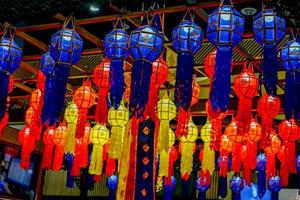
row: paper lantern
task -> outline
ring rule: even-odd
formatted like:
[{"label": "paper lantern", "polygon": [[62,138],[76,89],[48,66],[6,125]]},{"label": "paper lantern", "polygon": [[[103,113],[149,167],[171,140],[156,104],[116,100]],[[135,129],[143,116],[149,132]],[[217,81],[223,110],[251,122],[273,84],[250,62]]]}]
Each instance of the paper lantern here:
[{"label": "paper lantern", "polygon": [[36,88],[41,90],[41,92],[44,92],[45,88],[45,80],[46,78],[43,72],[41,71],[43,70],[39,70],[36,77]]},{"label": "paper lantern", "polygon": [[286,118],[287,119],[291,119],[294,115],[294,117],[298,122],[300,119],[300,110],[297,108],[300,104],[299,100],[300,98],[299,94],[300,92],[299,88],[300,76],[299,69],[300,71],[300,43],[295,38],[291,40],[282,48],[281,53],[281,63],[282,67],[286,70],[285,87],[284,102],[284,110]]},{"label": "paper lantern", "polygon": [[91,174],[100,175],[102,174],[103,158],[103,145],[106,144],[109,138],[109,132],[107,128],[103,125],[97,124],[92,128],[90,135],[90,140],[93,145],[93,149],[92,153],[91,160],[89,168],[89,173]]},{"label": "paper lantern", "polygon": [[219,109],[223,112],[227,109],[229,102],[230,86],[231,88],[230,77],[231,70],[232,50],[234,46],[235,46],[242,40],[244,31],[244,18],[242,14],[234,8],[230,0],[226,0],[221,2],[220,6],[210,14],[208,18],[207,35],[209,41],[217,48],[216,59],[216,63],[214,69],[214,73],[210,95],[210,99],[212,106],[213,110],[216,111]]},{"label": "paper lantern", "polygon": [[35,136],[36,141],[38,141],[40,139],[42,128],[41,115],[43,104],[43,94],[41,90],[39,89],[35,89],[31,94],[30,106],[32,107],[34,116],[33,114],[32,118],[33,116],[31,123],[28,123],[33,132]]},{"label": "paper lantern", "polygon": [[49,127],[44,131],[43,138],[44,148],[43,152],[43,156],[41,166],[44,169],[51,169],[52,161],[52,157],[54,145],[54,141],[53,140],[55,131],[53,127]]},{"label": "paper lantern", "polygon": [[107,104],[107,96],[110,85],[110,78],[109,80],[110,74],[110,67],[111,63],[109,59],[105,57],[100,64],[96,66],[93,72],[93,82],[97,85],[98,89],[98,99],[95,114],[95,119],[98,123],[105,124],[107,120],[108,107]]},{"label": "paper lantern", "polygon": [[158,101],[157,110],[157,115],[160,121],[159,128],[157,147],[157,152],[158,154],[162,152],[163,151],[168,152],[169,146],[168,148],[169,141],[168,143],[169,135],[169,122],[176,117],[176,107],[174,103],[169,98],[166,94],[165,94],[163,98]]},{"label": "paper lantern", "polygon": [[258,179],[257,183],[258,187],[258,195],[261,199],[264,195],[266,190],[266,165],[267,161],[266,154],[260,153],[257,157],[256,161],[257,163],[256,167],[258,175]]},{"label": "paper lantern", "polygon": [[55,131],[53,139],[53,143],[55,144],[55,149],[53,161],[52,168],[54,170],[60,170],[63,162],[64,156],[64,149],[66,138],[67,132],[67,128],[65,124],[66,123],[61,123],[60,126],[57,127]]},{"label": "paper lantern", "polygon": [[84,129],[86,121],[88,110],[95,102],[96,95],[94,91],[91,87],[91,83],[89,80],[85,80],[87,81],[84,81],[83,85],[75,91],[73,100],[77,107],[79,111],[79,117],[77,125],[76,133],[76,137],[79,138],[83,137],[84,133]]},{"label": "paper lantern", "polygon": [[266,174],[268,180],[271,176],[275,176],[276,174],[276,160],[275,155],[277,154],[281,147],[281,140],[277,136],[275,130],[273,130],[273,131],[270,135],[270,141],[269,145],[265,147],[265,151],[267,156],[267,159]]},{"label": "paper lantern", "polygon": [[140,27],[131,32],[129,46],[130,53],[134,60],[133,66],[132,68],[131,85],[130,102],[129,106],[130,110],[132,116],[136,115],[138,118],[142,116],[148,99],[149,88],[151,79],[152,69],[152,63],[158,58],[162,51],[163,45],[163,34],[156,29],[152,26],[148,24],[147,17],[145,17]]},{"label": "paper lantern", "polygon": [[71,103],[66,109],[65,111],[64,118],[66,120],[67,124],[67,131],[65,149],[65,153],[70,153],[68,154],[74,155],[75,153],[75,139],[76,129],[78,118],[78,109],[75,103]]},{"label": "paper lantern", "polygon": [[274,200],[278,200],[279,198],[279,192],[281,189],[281,180],[279,176],[274,176],[270,177],[270,178],[268,182],[268,187],[271,192],[271,199]]},{"label": "paper lantern", "polygon": [[188,10],[185,15],[183,19],[172,31],[172,44],[173,48],[177,51],[178,55],[177,60],[176,79],[175,88],[175,98],[179,108],[183,108],[186,112],[190,106],[192,98],[192,77],[193,73],[194,61],[193,55],[201,48],[202,44],[203,36],[203,32],[201,28],[197,24],[193,22],[191,15],[190,10]]},{"label": "paper lantern", "polygon": [[30,156],[33,151],[35,147],[35,140],[33,136],[29,126],[25,126],[24,128],[20,130],[18,137],[18,140],[21,145],[22,149],[21,150],[21,158],[20,167],[26,169],[26,170],[29,169],[30,165]]},{"label": "paper lantern", "polygon": [[211,127],[211,123],[208,119],[201,129],[201,135],[200,137],[204,143],[203,155],[203,159],[201,160],[202,168],[203,169],[209,170],[209,173],[212,174],[215,168],[215,153],[212,148],[211,150],[210,144],[211,140],[211,131],[212,131]]},{"label": "paper lantern", "polygon": [[245,184],[243,179],[241,177],[237,176],[233,176],[231,180],[230,181],[230,187],[232,191],[232,200],[240,200],[240,195],[241,195],[240,193],[243,189]]},{"label": "paper lantern", "polygon": [[285,22],[284,18],[279,17],[273,8],[265,6],[262,11],[255,16],[253,22],[253,27],[254,39],[263,46],[263,63],[262,72],[264,76],[264,85],[267,93],[273,96],[276,95],[277,72],[278,68],[277,53],[277,45],[281,42],[285,35]]},{"label": "paper lantern", "polygon": [[217,51],[215,50],[213,51],[206,56],[204,62],[204,71],[209,78],[212,79],[214,75],[214,71],[216,60],[216,55]]}]

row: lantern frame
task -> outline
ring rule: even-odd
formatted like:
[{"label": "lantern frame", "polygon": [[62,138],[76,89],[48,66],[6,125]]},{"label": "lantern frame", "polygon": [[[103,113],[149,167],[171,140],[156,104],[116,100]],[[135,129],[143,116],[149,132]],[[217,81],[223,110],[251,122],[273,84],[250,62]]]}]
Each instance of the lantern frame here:
[{"label": "lantern frame", "polygon": [[300,44],[294,37],[294,39],[286,43],[286,45],[282,48],[281,53],[281,64],[282,66],[287,72],[292,71],[300,71]]},{"label": "lantern frame", "polygon": [[107,126],[101,125],[97,123],[91,130],[90,135],[90,141],[95,145],[103,145],[107,143],[109,139],[109,130],[105,127]]},{"label": "lantern frame", "polygon": [[129,119],[129,112],[127,108],[125,107],[123,103],[121,103],[117,110],[113,106],[109,109],[108,114],[108,122],[113,126],[118,126],[122,127],[126,125],[128,123]]},{"label": "lantern frame", "polygon": [[176,106],[173,101],[168,98],[163,98],[159,100],[157,104],[157,114],[159,119],[162,120],[170,120],[176,117]]}]

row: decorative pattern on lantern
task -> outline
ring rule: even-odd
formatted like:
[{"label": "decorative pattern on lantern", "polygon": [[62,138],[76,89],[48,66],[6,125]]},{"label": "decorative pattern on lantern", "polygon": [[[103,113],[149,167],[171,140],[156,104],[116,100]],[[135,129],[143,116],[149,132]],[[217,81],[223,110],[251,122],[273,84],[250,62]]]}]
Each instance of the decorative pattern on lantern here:
[{"label": "decorative pattern on lantern", "polygon": [[253,28],[254,38],[259,44],[263,46],[263,65],[262,70],[264,85],[267,93],[273,96],[276,95],[277,72],[278,68],[277,51],[277,45],[281,42],[285,35],[285,20],[277,15],[277,14],[273,8],[269,8],[267,6],[262,8],[264,9],[254,17],[253,24]]},{"label": "decorative pattern on lantern", "polygon": [[192,98],[192,78],[193,74],[194,60],[193,55],[201,48],[202,44],[203,36],[203,32],[201,28],[197,24],[193,22],[190,10],[187,11],[182,21],[173,29],[172,34],[172,45],[178,54],[177,61],[176,77],[175,92],[175,97],[177,106],[187,111],[190,106]]},{"label": "decorative pattern on lantern", "polygon": [[20,130],[18,137],[18,141],[19,141],[22,147],[21,152],[21,158],[20,167],[25,169],[29,169],[30,165],[30,155],[33,151],[35,147],[35,140],[29,126],[25,126],[24,128]]},{"label": "decorative pattern on lantern", "polygon": [[93,145],[93,149],[91,157],[91,160],[89,168],[89,173],[91,174],[100,175],[102,174],[103,158],[103,145],[107,143],[109,138],[109,132],[107,128],[103,125],[97,124],[92,128],[90,135],[90,140]]},{"label": "decorative pattern on lantern", "polygon": [[107,96],[110,85],[110,67],[111,63],[109,59],[105,57],[100,64],[96,66],[93,72],[93,82],[97,85],[98,89],[98,99],[95,114],[95,121],[102,124],[106,124],[107,118],[108,109],[107,100]]},{"label": "decorative pattern on lantern", "polygon": [[90,80],[85,80],[87,81],[84,81],[83,85],[75,91],[73,100],[79,110],[79,121],[77,125],[76,133],[76,137],[79,138],[83,137],[84,133],[85,126],[88,110],[95,102],[96,95],[94,91],[91,87],[91,83]]},{"label": "decorative pattern on lantern", "polygon": [[[63,162],[64,156],[64,149],[66,138],[67,132],[67,128],[64,122],[61,125],[56,128],[53,139],[53,143],[55,144],[55,149],[52,168],[54,170],[60,170]],[[51,156],[53,155],[49,155],[47,156]]]},{"label": "decorative pattern on lantern", "polygon": [[65,153],[68,153],[74,155],[75,153],[75,139],[76,129],[78,118],[78,109],[75,103],[71,103],[66,109],[65,111],[64,118],[66,120],[67,124],[67,131],[65,149]]},{"label": "decorative pattern on lantern", "polygon": [[158,101],[157,112],[158,117],[160,121],[159,128],[159,132],[157,144],[157,154],[158,154],[164,151],[164,152],[168,152],[169,148],[169,122],[176,117],[176,107],[172,100],[170,100],[166,93],[163,98]]},{"label": "decorative pattern on lantern", "polygon": [[239,200],[241,199],[240,195],[241,195],[240,193],[243,189],[245,184],[243,179],[241,177],[237,176],[233,176],[231,180],[230,181],[230,187],[232,191],[232,200]]},{"label": "decorative pattern on lantern", "polygon": [[208,118],[206,122],[201,129],[201,135],[200,137],[204,143],[204,147],[202,155],[203,158],[201,159],[202,169],[209,170],[209,173],[212,174],[215,168],[215,154],[214,150],[210,148],[211,136],[211,130],[212,132],[211,126],[212,126],[210,121]]},{"label": "decorative pattern on lantern", "polygon": [[122,22],[120,18],[115,22],[114,29],[107,34],[104,39],[104,53],[111,61],[110,72],[111,70],[110,77],[110,84],[111,82],[110,91],[110,104],[116,109],[118,108],[121,102],[123,95],[125,85],[124,78],[124,71],[123,67],[124,61],[129,55],[128,47],[129,39],[129,35],[125,30]]},{"label": "decorative pattern on lantern", "polygon": [[8,28],[5,28],[4,33],[0,41],[0,95],[0,120],[1,122],[6,112],[7,102],[8,90],[10,79],[10,75],[12,75],[19,67],[21,62],[22,56],[22,51],[21,49],[14,40],[14,30],[8,30]]},{"label": "decorative pattern on lantern", "polygon": [[120,159],[121,157],[123,146],[124,139],[125,135],[126,127],[125,127],[129,120],[129,112],[122,102],[121,103],[117,110],[113,107],[110,108],[108,114],[108,122],[112,125],[111,130],[111,141],[109,149],[109,156],[115,159]]},{"label": "decorative pattern on lantern", "polygon": [[300,101],[300,66],[300,44],[298,39],[298,42],[295,38],[291,40],[282,48],[281,53],[281,63],[282,67],[286,70],[285,86],[284,103],[284,110],[286,118],[287,119],[291,119],[294,115],[294,117],[298,122],[300,119],[300,107],[299,109]]},{"label": "decorative pattern on lantern", "polygon": [[276,160],[275,156],[279,151],[281,147],[281,141],[277,135],[275,130],[273,130],[270,135],[270,141],[269,145],[265,147],[265,150],[267,158],[266,175],[266,176],[268,180],[271,176],[275,176],[276,174]]},{"label": "decorative pattern on lantern", "polygon": [[274,176],[270,177],[270,178],[268,182],[268,187],[271,192],[271,199],[274,200],[278,200],[279,198],[279,192],[281,189],[281,180],[279,176]]},{"label": "decorative pattern on lantern", "polygon": [[137,116],[138,118],[142,116],[148,99],[149,88],[151,79],[152,69],[152,63],[158,58],[162,51],[163,47],[163,34],[156,29],[152,26],[148,24],[147,15],[142,22],[141,26],[131,32],[129,44],[130,49],[130,53],[134,60],[132,70],[131,83],[130,104],[129,104],[131,116]]},{"label": "decorative pattern on lantern", "polygon": [[231,88],[230,77],[231,70],[232,50],[234,46],[235,46],[242,40],[244,31],[244,18],[242,14],[234,8],[230,0],[224,0],[217,9],[212,12],[209,16],[208,20],[207,33],[208,40],[217,48],[216,58],[214,70],[214,76],[210,93],[210,99],[213,110],[217,111],[219,108],[222,113],[227,109],[229,102],[230,86]]}]

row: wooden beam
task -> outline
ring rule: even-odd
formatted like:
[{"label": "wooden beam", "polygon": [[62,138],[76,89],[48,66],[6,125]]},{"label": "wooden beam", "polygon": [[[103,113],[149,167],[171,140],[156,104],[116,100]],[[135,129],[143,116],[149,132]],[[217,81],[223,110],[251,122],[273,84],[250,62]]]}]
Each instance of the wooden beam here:
[{"label": "wooden beam", "polygon": [[37,74],[38,71],[39,70],[28,63],[23,61],[21,61],[21,67],[26,70],[32,73]]},{"label": "wooden beam", "polygon": [[21,83],[17,82],[15,82],[14,85],[22,90],[27,92],[30,93],[34,90],[32,88],[25,85]]},{"label": "wooden beam", "polygon": [[39,40],[35,38],[24,32],[17,32],[16,35],[25,41],[36,47],[41,50],[45,52],[47,52],[49,49],[47,45]]}]

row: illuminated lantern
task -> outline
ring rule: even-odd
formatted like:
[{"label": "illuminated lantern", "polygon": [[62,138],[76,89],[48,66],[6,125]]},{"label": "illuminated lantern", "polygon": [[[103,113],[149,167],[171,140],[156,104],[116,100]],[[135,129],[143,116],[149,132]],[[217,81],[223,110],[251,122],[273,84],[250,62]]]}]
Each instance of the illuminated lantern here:
[{"label": "illuminated lantern", "polygon": [[111,141],[109,151],[109,156],[115,159],[120,159],[121,157],[123,146],[126,128],[127,127],[125,127],[129,120],[129,112],[122,102],[116,110],[114,107],[110,107],[108,114],[108,121],[111,125]]},{"label": "illuminated lantern", "polygon": [[214,75],[214,71],[216,60],[216,55],[217,51],[215,50],[213,51],[206,56],[204,63],[204,71],[209,78],[212,79]]},{"label": "illuminated lantern", "polygon": [[234,8],[232,3],[230,0],[226,0],[221,2],[220,6],[210,14],[208,20],[207,33],[207,37],[210,42],[217,48],[216,59],[215,63],[214,72],[210,94],[210,100],[212,107],[214,111],[220,110],[222,112],[226,111],[229,103],[229,97],[231,85],[230,79],[232,56],[232,51],[234,46],[235,46],[242,40],[244,31],[244,18],[242,14]]},{"label": "illuminated lantern", "polygon": [[270,135],[270,141],[269,145],[265,147],[265,151],[267,156],[266,176],[268,180],[271,176],[275,176],[276,174],[276,162],[275,155],[277,154],[281,147],[281,140],[277,136],[275,130],[273,130],[273,131]]},{"label": "illuminated lantern", "polygon": [[75,139],[76,129],[78,118],[78,109],[75,103],[71,103],[66,109],[65,111],[64,118],[66,120],[67,124],[67,131],[65,149],[65,153],[70,153],[68,154],[74,155],[75,153]]},{"label": "illuminated lantern", "polygon": [[256,163],[257,161],[257,163],[256,167],[258,175],[258,179],[257,183],[258,187],[258,195],[261,199],[264,195],[266,190],[266,167],[267,159],[265,154],[261,153],[257,156]]},{"label": "illuminated lantern", "polygon": [[281,180],[279,176],[274,176],[270,177],[270,178],[268,182],[268,187],[271,192],[271,199],[274,200],[278,200],[279,198],[279,192],[281,189]]},{"label": "illuminated lantern", "polygon": [[288,120],[292,118],[294,115],[294,117],[298,122],[300,119],[300,111],[298,107],[299,104],[300,106],[300,95],[299,97],[300,92],[299,87],[300,89],[299,83],[300,85],[300,72],[299,74],[300,66],[300,46],[299,39],[297,42],[296,38],[294,38],[291,40],[282,48],[281,53],[281,63],[282,67],[286,70],[285,86],[284,103],[284,109],[285,115]]},{"label": "illuminated lantern", "polygon": [[94,91],[91,87],[91,82],[88,80],[86,80],[82,85],[82,86],[75,91],[73,100],[77,107],[79,111],[79,117],[77,125],[76,133],[76,137],[79,138],[83,137],[84,133],[85,126],[88,110],[95,102],[96,95]]},{"label": "illuminated lantern", "polygon": [[104,58],[100,64],[96,66],[93,72],[93,82],[97,85],[98,89],[98,99],[96,108],[95,113],[95,121],[102,124],[105,124],[107,120],[108,107],[107,104],[107,94],[109,89],[110,83],[109,79],[110,73],[110,61],[108,58]]},{"label": "illuminated lantern", "polygon": [[203,32],[201,28],[197,24],[193,22],[190,10],[188,10],[185,15],[183,19],[172,31],[172,44],[173,48],[177,51],[178,55],[177,60],[176,79],[175,90],[175,98],[179,108],[183,108],[186,112],[190,106],[192,98],[192,80],[194,63],[194,59],[193,57],[196,52],[201,48],[202,44],[203,36]]},{"label": "illuminated lantern", "polygon": [[198,83],[197,84],[195,77],[193,80],[193,85],[192,89],[193,87],[192,95],[191,106],[195,105],[198,101],[199,100],[200,92],[200,87]]},{"label": "illuminated lantern", "polygon": [[253,30],[254,38],[263,48],[263,65],[262,71],[264,79],[264,85],[267,93],[273,96],[276,95],[277,72],[278,68],[277,51],[277,45],[281,42],[285,35],[285,22],[284,18],[279,17],[273,8],[269,8],[268,6],[264,6],[261,12],[257,14],[254,18],[253,23]]},{"label": "illuminated lantern", "polygon": [[[55,149],[52,168],[54,170],[60,170],[63,162],[64,156],[64,149],[67,132],[65,123],[62,123],[61,125],[56,128],[53,139],[53,143],[55,144]],[[47,156],[51,156],[53,155],[49,155]]]},{"label": "illuminated lantern", "polygon": [[171,159],[170,158],[171,149],[175,142],[175,134],[171,128],[169,128],[168,138],[169,137],[168,143],[169,141],[168,146],[169,150],[167,152],[163,151],[158,155],[160,155],[159,162],[159,176],[163,177],[168,177],[169,175],[169,164],[173,164]]},{"label": "illuminated lantern", "polygon": [[29,169],[30,165],[30,155],[33,151],[35,147],[35,140],[33,136],[32,138],[32,133],[30,129],[30,127],[26,126],[24,128],[20,130],[18,138],[18,140],[22,147],[21,152],[21,158],[20,167],[25,169]]},{"label": "illuminated lantern", "polygon": [[116,193],[115,195],[118,185],[118,176],[114,175],[108,177],[106,185],[109,190],[109,195],[108,199],[111,200],[117,199],[116,198]]},{"label": "illuminated lantern", "polygon": [[247,70],[245,66],[244,65],[244,70],[235,78],[234,83],[234,91],[238,97],[239,101],[238,108],[236,116],[236,120],[239,134],[243,133],[248,132],[250,128],[251,118],[252,99],[256,96],[259,83],[258,79],[253,72],[253,71],[252,67],[248,68]]},{"label": "illuminated lantern", "polygon": [[5,27],[4,34],[1,39],[0,42],[0,120],[1,122],[5,114],[7,106],[7,98],[9,89],[10,75],[12,75],[19,67],[21,62],[22,56],[22,51],[21,49],[14,40],[14,30],[10,30],[9,31],[7,27]]},{"label": "illuminated lantern", "polygon": [[163,98],[158,101],[157,112],[158,117],[160,121],[159,126],[159,132],[157,144],[157,154],[161,153],[163,151],[168,152],[169,148],[168,146],[169,142],[168,143],[169,137],[169,122],[176,117],[176,107],[174,103],[169,98],[166,94],[165,94]]},{"label": "illuminated lantern", "polygon": [[148,16],[146,16],[142,22],[141,26],[131,32],[129,46],[130,53],[134,60],[132,70],[131,83],[130,102],[129,106],[130,110],[132,116],[136,116],[138,118],[142,116],[146,105],[148,100],[149,87],[150,85],[152,70],[152,63],[158,58],[162,51],[163,47],[163,34],[156,29],[148,23]]},{"label": "illuminated lantern", "polygon": [[232,191],[232,200],[239,200],[241,199],[240,195],[241,195],[240,193],[243,189],[245,184],[243,179],[241,177],[237,176],[233,176],[231,180],[230,181],[230,187]]},{"label": "illuminated lantern", "polygon": [[258,102],[257,109],[258,112],[261,117],[262,125],[262,129],[261,144],[263,148],[269,144],[270,136],[271,131],[272,133],[273,120],[275,116],[279,113],[280,107],[280,99],[277,97],[266,94],[260,97]]},{"label": "illuminated lantern", "polygon": [[193,154],[195,150],[195,141],[197,140],[198,136],[198,129],[191,119],[190,120],[188,126],[188,132],[187,136],[184,136],[180,137],[181,149],[180,154],[181,152],[181,156],[180,171],[182,176],[187,176],[191,173],[192,169],[193,158]]},{"label": "illuminated lantern", "polygon": [[201,135],[200,137],[204,143],[203,155],[203,159],[201,160],[202,168],[202,169],[209,170],[209,173],[212,174],[215,168],[215,152],[210,148],[211,136],[211,123],[208,119],[201,129]]},{"label": "illuminated lantern", "polygon": [[201,169],[200,174],[199,178],[195,181],[195,186],[198,191],[199,191],[198,198],[200,200],[206,199],[206,192],[210,187],[210,174],[208,170],[202,170]]},{"label": "illuminated lantern", "polygon": [[93,149],[91,157],[91,160],[89,168],[89,173],[92,174],[96,175],[100,175],[102,174],[103,154],[103,145],[106,144],[109,138],[109,132],[107,128],[103,125],[97,124],[92,128],[90,135],[90,140],[93,145]]},{"label": "illuminated lantern", "polygon": [[167,179],[164,179],[163,185],[164,191],[164,200],[172,200],[172,194],[176,187],[177,182],[174,176],[171,176],[170,180],[171,178],[171,180],[167,182],[165,180]]},{"label": "illuminated lantern", "polygon": [[104,39],[104,53],[111,61],[110,72],[111,70],[110,77],[110,84],[111,82],[110,91],[110,102],[112,106],[116,109],[118,108],[122,100],[125,83],[124,80],[124,71],[123,67],[124,61],[129,55],[128,45],[129,41],[129,35],[125,30],[122,22],[119,17],[114,26],[113,30],[106,35]]},{"label": "illuminated lantern", "polygon": [[43,94],[41,90],[39,89],[35,89],[31,94],[31,98],[30,105],[32,108],[34,112],[34,115],[31,124],[29,124],[35,136],[36,141],[38,141],[40,139],[42,128],[41,115],[43,104]]},{"label": "illuminated lantern", "polygon": [[53,127],[50,127],[46,129],[43,135],[43,142],[44,146],[43,155],[41,166],[44,169],[51,169],[52,159],[53,150],[54,146],[54,140],[53,142],[54,134],[55,132]]}]

